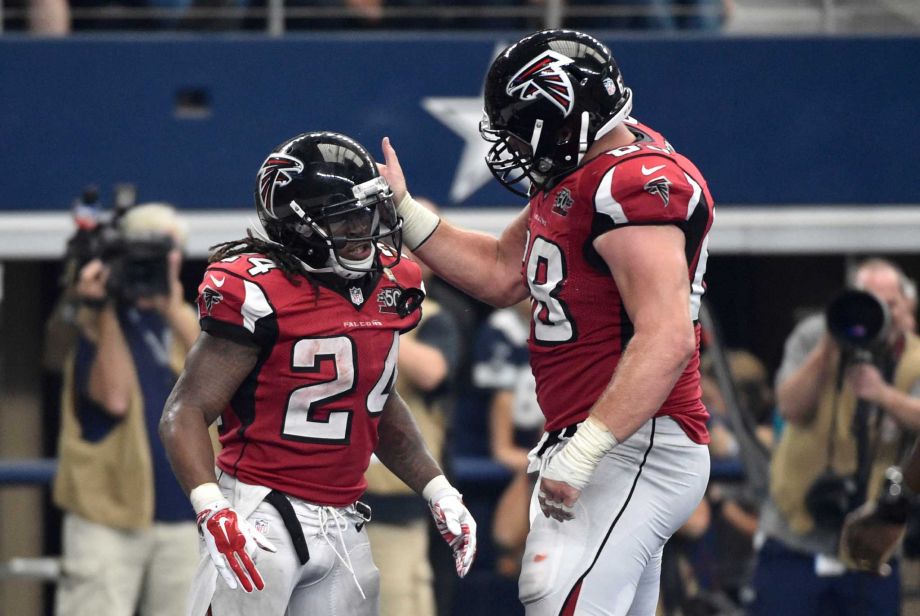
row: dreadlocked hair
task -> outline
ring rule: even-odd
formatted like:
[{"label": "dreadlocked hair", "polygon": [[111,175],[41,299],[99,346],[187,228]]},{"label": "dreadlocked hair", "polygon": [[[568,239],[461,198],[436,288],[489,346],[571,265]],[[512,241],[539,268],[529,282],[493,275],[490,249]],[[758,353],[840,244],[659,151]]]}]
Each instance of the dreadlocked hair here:
[{"label": "dreadlocked hair", "polygon": [[210,247],[212,252],[209,258],[209,263],[213,263],[227,258],[253,252],[261,253],[275,262],[288,280],[296,286],[300,285],[303,278],[309,278],[307,272],[300,261],[281,246],[261,239],[253,235],[252,230],[247,230],[247,237],[237,240],[217,244]]}]

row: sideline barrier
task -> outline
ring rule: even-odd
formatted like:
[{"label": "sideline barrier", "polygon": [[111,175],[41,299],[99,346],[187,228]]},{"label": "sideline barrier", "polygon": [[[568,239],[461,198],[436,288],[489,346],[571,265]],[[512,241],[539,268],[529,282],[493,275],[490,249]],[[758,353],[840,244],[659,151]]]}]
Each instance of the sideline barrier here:
[{"label": "sideline barrier", "polygon": [[0,460],[0,488],[5,485],[44,484],[50,484],[57,470],[57,460],[52,458],[45,459],[10,459]]}]

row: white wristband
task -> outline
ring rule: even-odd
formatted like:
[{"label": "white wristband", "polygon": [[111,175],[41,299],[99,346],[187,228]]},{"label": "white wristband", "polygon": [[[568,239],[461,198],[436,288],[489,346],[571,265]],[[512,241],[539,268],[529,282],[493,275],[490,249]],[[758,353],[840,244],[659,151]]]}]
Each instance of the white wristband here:
[{"label": "white wristband", "polygon": [[433,233],[440,222],[440,218],[435,214],[414,200],[408,192],[397,206],[397,213],[403,218],[402,229],[402,237],[407,247],[414,251],[423,244]]},{"label": "white wristband", "polygon": [[422,491],[422,495],[425,500],[430,503],[433,501],[433,497],[437,496],[440,497],[441,493],[449,490],[455,492],[457,492],[444,475],[438,475],[429,481],[423,489]]},{"label": "white wristband", "polygon": [[219,487],[216,483],[204,483],[191,490],[189,497],[196,514],[200,513],[205,507],[217,501],[225,498]]},{"label": "white wristband", "polygon": [[589,415],[586,420],[580,425],[576,433],[552,459],[544,472],[543,477],[558,481],[562,481],[580,490],[586,486],[597,465],[604,455],[619,444],[614,436],[601,421]]}]

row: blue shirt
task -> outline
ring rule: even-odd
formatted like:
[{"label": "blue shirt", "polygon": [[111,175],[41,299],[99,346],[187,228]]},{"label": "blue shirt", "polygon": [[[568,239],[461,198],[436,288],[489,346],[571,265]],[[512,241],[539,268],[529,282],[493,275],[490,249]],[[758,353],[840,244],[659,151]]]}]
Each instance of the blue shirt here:
[{"label": "blue shirt", "polygon": [[[153,474],[154,498],[154,520],[158,522],[182,522],[194,519],[194,513],[170,466],[164,447],[158,436],[158,426],[163,407],[177,379],[169,364],[172,335],[167,323],[156,311],[144,311],[130,307],[119,309],[119,321],[134,362],[140,386]],[[88,392],[89,371],[96,354],[95,344],[81,337],[77,345],[75,362],[76,410],[81,429],[82,438],[90,442],[97,442],[103,439],[119,421],[90,399]]]}]

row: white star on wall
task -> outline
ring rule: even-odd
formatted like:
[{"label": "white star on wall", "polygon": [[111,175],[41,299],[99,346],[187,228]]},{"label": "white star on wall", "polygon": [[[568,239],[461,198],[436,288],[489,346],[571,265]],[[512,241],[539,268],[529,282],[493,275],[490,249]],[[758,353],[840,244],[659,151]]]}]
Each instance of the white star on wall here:
[{"label": "white star on wall", "polygon": [[[423,108],[464,140],[464,148],[450,190],[450,198],[453,203],[462,202],[486,184],[493,177],[484,160],[492,144],[482,139],[479,132],[479,124],[483,114],[483,97],[481,92],[478,97],[426,97],[420,102]],[[508,45],[498,42],[491,57],[495,57]]]}]

